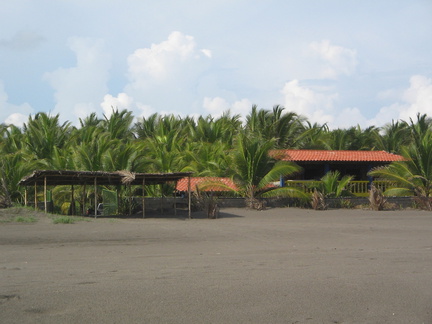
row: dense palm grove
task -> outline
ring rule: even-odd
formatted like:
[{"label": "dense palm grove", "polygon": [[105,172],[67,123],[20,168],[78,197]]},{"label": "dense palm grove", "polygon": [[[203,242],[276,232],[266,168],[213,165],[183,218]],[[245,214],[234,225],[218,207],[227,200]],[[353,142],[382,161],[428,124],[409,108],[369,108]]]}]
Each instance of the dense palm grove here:
[{"label": "dense palm grove", "polygon": [[[422,195],[430,195],[432,174],[432,120],[425,115],[418,115],[415,120],[403,121],[393,121],[383,127],[370,127],[363,129],[358,126],[345,129],[329,129],[326,125],[312,124],[305,118],[278,106],[271,110],[259,109],[255,105],[242,123],[240,115],[232,115],[228,112],[217,118],[202,116],[198,118],[156,114],[135,121],[131,112],[114,110],[109,117],[99,118],[93,113],[80,121],[78,127],[72,126],[70,122],[60,123],[60,115],[52,116],[45,113],[39,113],[29,118],[22,128],[11,125],[0,125],[0,171],[2,199],[11,202],[22,202],[24,190],[17,185],[20,179],[37,169],[95,171],[107,171],[128,170],[132,172],[169,172],[192,171],[195,176],[224,176],[237,178],[254,187],[266,176],[277,163],[268,156],[268,150],[277,148],[343,150],[383,150],[404,155],[412,164],[396,164],[389,169],[377,171],[375,175],[394,179],[395,174],[409,182],[417,181],[415,185],[417,189],[401,184],[400,190],[426,190]],[[287,172],[295,172],[295,166],[291,165]]]}]

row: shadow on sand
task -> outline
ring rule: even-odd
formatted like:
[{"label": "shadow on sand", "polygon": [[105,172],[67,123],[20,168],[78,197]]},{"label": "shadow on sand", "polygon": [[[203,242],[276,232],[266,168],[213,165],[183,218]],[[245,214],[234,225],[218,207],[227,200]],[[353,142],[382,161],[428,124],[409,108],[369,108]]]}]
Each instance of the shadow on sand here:
[{"label": "shadow on sand", "polygon": [[[144,218],[141,212],[136,214],[128,215],[98,215],[97,218],[99,219],[168,219],[189,220],[188,211],[181,210],[177,210],[177,214],[171,211],[164,211],[163,213],[159,211],[147,211]],[[191,219],[209,219],[206,213],[202,211],[195,211],[191,213]],[[217,219],[226,218],[240,218],[245,216],[237,215],[225,212],[221,210]],[[86,216],[91,218],[95,216]]]}]

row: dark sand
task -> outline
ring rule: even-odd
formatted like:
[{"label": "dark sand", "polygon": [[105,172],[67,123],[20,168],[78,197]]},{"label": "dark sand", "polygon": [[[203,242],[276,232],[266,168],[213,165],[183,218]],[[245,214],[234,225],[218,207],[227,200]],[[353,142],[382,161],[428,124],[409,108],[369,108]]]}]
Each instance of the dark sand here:
[{"label": "dark sand", "polygon": [[414,210],[377,212],[362,210],[340,210],[318,211],[287,208],[254,211],[234,208],[222,210],[222,217],[216,220],[175,218],[107,219],[71,224],[53,224],[47,218],[34,224],[0,224],[0,323],[405,323],[432,323],[432,213]]}]

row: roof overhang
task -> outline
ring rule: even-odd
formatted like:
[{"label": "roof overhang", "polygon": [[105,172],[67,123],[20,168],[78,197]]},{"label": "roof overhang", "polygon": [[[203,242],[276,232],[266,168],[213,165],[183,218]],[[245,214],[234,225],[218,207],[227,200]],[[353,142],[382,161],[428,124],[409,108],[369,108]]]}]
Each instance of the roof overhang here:
[{"label": "roof overhang", "polygon": [[[86,171],[56,170],[35,170],[32,174],[22,179],[18,184],[22,186],[39,185],[44,185],[45,183],[50,186],[63,185],[87,185],[94,184],[96,179],[97,185],[121,185],[125,183],[123,181],[126,176],[121,172]],[[130,183],[130,185],[142,185],[144,182],[146,185],[155,184],[161,184],[169,182],[175,182],[185,177],[191,176],[192,172],[177,172],[175,173],[132,173],[133,180]]]}]

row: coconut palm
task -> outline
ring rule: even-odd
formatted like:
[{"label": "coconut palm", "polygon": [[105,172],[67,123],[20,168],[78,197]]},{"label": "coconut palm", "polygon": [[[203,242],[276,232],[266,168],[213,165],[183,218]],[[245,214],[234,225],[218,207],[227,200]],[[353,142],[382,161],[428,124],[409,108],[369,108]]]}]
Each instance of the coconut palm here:
[{"label": "coconut palm", "polygon": [[193,172],[195,176],[224,176],[229,164],[229,153],[227,150],[227,145],[219,142],[213,143],[200,142],[186,143],[183,147],[183,159],[185,163],[185,167],[179,171],[188,172]]},{"label": "coconut palm", "polygon": [[274,139],[275,141],[274,145],[278,148],[290,148],[297,147],[299,144],[298,140],[301,133],[303,132],[304,128],[303,124],[304,118],[299,116],[295,112],[282,113],[285,109],[279,105],[275,105],[272,111],[262,109],[258,109],[256,105],[253,105],[250,113],[246,118],[246,122],[245,129],[254,136],[259,136],[266,140]]},{"label": "coconut palm", "polygon": [[110,116],[108,117],[104,115],[105,120],[101,121],[101,127],[103,127],[104,131],[110,134],[110,139],[118,139],[124,141],[128,141],[133,139],[134,137],[133,133],[131,129],[133,120],[132,112],[125,110],[119,111],[113,108]]},{"label": "coconut palm", "polygon": [[37,113],[34,117],[30,116],[28,122],[24,124],[23,130],[24,134],[24,144],[26,150],[31,153],[34,154],[37,159],[45,159],[50,160],[53,155],[54,148],[61,148],[65,146],[69,139],[71,132],[70,122],[66,122],[60,125],[59,120],[59,113],[55,116],[50,116],[45,113]]},{"label": "coconut palm", "polygon": [[399,153],[402,146],[408,145],[410,141],[410,131],[408,123],[404,121],[396,121],[392,120],[392,122],[388,124],[381,128],[380,131],[375,134],[377,146],[377,149],[386,151],[392,153]]},{"label": "coconut palm", "polygon": [[340,172],[336,170],[337,171],[332,171],[328,172],[321,178],[319,182],[312,183],[312,187],[322,194],[326,198],[335,198],[347,196],[352,196],[352,195],[347,188],[350,181],[352,181],[354,177],[349,175],[346,175],[341,178]]},{"label": "coconut palm", "polygon": [[383,193],[386,195],[414,195],[417,199],[421,206],[432,211],[432,203],[431,199],[432,193],[432,130],[420,127],[412,122],[410,127],[412,131],[413,143],[402,148],[401,153],[405,160],[391,163],[390,165],[375,169],[369,172],[370,175],[382,179],[388,180],[397,184]]},{"label": "coconut palm", "polygon": [[273,183],[283,177],[299,172],[301,168],[294,163],[281,161],[277,162],[269,155],[269,151],[274,148],[275,140],[265,141],[258,137],[251,137],[244,133],[240,133],[236,139],[236,146],[233,152],[232,164],[233,180],[238,188],[238,193],[247,198],[250,207],[254,207],[257,199],[263,197],[286,196],[306,198],[306,194],[300,189],[289,187],[282,187],[274,186]]}]

